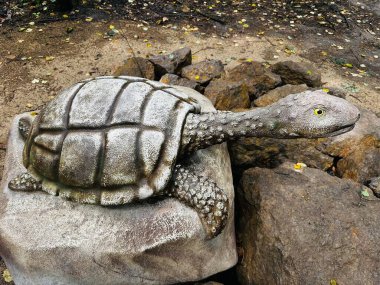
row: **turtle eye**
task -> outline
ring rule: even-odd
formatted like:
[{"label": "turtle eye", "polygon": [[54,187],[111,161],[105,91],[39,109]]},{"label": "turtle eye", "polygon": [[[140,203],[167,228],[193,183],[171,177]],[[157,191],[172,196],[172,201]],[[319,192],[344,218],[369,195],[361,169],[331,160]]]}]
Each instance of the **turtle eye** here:
[{"label": "turtle eye", "polygon": [[313,111],[313,113],[317,116],[324,116],[326,112],[324,109],[319,108],[315,108]]}]

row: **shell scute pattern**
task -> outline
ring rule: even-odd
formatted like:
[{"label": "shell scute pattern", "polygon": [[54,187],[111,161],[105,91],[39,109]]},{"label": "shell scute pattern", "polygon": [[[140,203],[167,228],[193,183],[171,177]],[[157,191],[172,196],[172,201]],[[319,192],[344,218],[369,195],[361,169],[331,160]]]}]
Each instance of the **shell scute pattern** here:
[{"label": "shell scute pattern", "polygon": [[110,205],[127,203],[137,199],[142,199],[161,191],[167,185],[178,154],[183,124],[188,112],[199,112],[199,106],[185,94],[166,85],[139,78],[124,77],[101,77],[81,82],[65,90],[44,108],[33,124],[30,135],[25,145],[24,154],[24,165],[43,178],[42,190],[57,194],[73,200]]}]

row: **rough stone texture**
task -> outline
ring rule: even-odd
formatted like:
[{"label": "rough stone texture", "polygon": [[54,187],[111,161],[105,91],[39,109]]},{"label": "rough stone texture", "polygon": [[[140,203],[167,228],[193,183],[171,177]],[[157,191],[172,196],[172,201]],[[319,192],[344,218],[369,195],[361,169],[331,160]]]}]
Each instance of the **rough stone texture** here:
[{"label": "rough stone texture", "polygon": [[247,84],[249,94],[252,100],[260,96],[269,90],[271,90],[282,83],[280,76],[273,73],[269,70],[264,67],[262,63],[258,62],[244,62],[239,65],[228,71],[226,78],[230,81],[243,81]]},{"label": "rough stone texture", "polygon": [[356,126],[351,132],[342,135],[331,139],[330,143],[322,144],[319,148],[322,152],[326,153],[339,159],[335,168],[336,174],[340,177],[351,179],[361,183],[365,183],[372,177],[380,176],[380,119],[376,115],[369,111],[361,109],[361,117]]},{"label": "rough stone texture", "polygon": [[149,60],[154,64],[155,68],[155,73],[158,78],[167,73],[177,74],[181,72],[181,69],[185,66],[190,65],[192,61],[191,49],[187,47],[183,48],[175,51],[169,54],[165,55],[158,55],[150,58]]},{"label": "rough stone texture", "polygon": [[[234,197],[229,157],[225,145],[214,146],[198,152],[187,159],[191,170],[214,180],[228,195],[231,210],[226,227],[219,236],[213,239],[206,239],[206,233],[199,217],[195,211],[174,199],[168,198],[147,203],[133,204],[111,208],[94,205],[84,205],[68,201],[42,192],[26,193],[10,191],[7,186],[11,178],[25,170],[21,163],[21,155],[23,143],[17,129],[17,121],[22,115],[15,118],[12,126],[8,143],[8,149],[0,195],[0,253],[12,274],[17,285],[42,284],[171,284],[182,282],[199,280],[233,266],[237,260],[235,245],[233,215],[233,204]],[[201,101],[203,111],[213,110],[210,102],[192,89],[177,87]]]},{"label": "rough stone texture", "polygon": [[257,99],[253,101],[253,104],[258,107],[264,107],[270,105],[287,96],[291,94],[301,93],[302,92],[308,90],[308,88],[306,84],[298,85],[292,85],[288,84],[283,86],[274,89],[261,96]]},{"label": "rough stone texture", "polygon": [[182,78],[174,74],[170,74],[168,73],[161,77],[160,82],[170,85],[177,85],[186,87],[191,88],[195,90],[200,91],[201,90],[200,85],[196,82],[192,80],[189,80],[185,78]]},{"label": "rough stone texture", "polygon": [[247,170],[244,174],[238,194],[237,208],[239,216],[238,227],[238,243],[241,260],[237,267],[239,279],[243,284],[268,285],[280,284],[295,285],[333,284],[334,280],[339,284],[351,285],[362,284],[380,284],[380,273],[378,269],[380,262],[380,251],[378,243],[380,237],[378,209],[380,201],[371,194],[366,200],[360,197],[362,186],[349,180],[336,178],[316,169],[307,168],[301,173],[295,172],[291,163],[272,170],[256,168]]},{"label": "rough stone texture", "polygon": [[201,84],[206,84],[214,78],[219,78],[224,72],[224,68],[223,63],[219,60],[206,60],[201,62],[184,67],[181,72],[181,76],[188,79],[188,80],[192,80],[197,82]]},{"label": "rough stone texture", "polygon": [[154,65],[147,59],[139,57],[135,57],[137,58],[128,58],[123,65],[118,67],[113,74],[115,76],[120,76],[124,75],[131,76],[141,77],[153,80],[155,79],[155,74]]},{"label": "rough stone texture", "polygon": [[249,138],[230,143],[229,146],[232,162],[235,167],[245,169],[256,166],[273,168],[287,160],[291,160],[295,162],[302,162],[310,166],[324,170],[328,170],[339,176],[347,178],[363,183],[373,177],[380,176],[379,152],[380,130],[380,120],[376,115],[369,111],[361,109],[361,117],[352,131],[335,137],[315,139],[295,139]]},{"label": "rough stone texture", "polygon": [[380,198],[380,175],[379,177],[375,177],[371,178],[368,182],[369,185],[368,186],[373,192],[376,197]]},{"label": "rough stone texture", "polygon": [[295,85],[304,83],[311,87],[319,87],[322,85],[320,72],[316,69],[310,64],[306,63],[299,63],[292,61],[282,61],[284,62],[279,62],[273,65],[271,69],[275,73],[281,76],[282,81],[287,84],[291,84]]},{"label": "rough stone texture", "polygon": [[247,85],[242,81],[237,82],[229,81],[222,79],[213,79],[210,83],[206,88],[204,94],[213,104],[217,110],[228,110],[250,108],[250,100]]}]

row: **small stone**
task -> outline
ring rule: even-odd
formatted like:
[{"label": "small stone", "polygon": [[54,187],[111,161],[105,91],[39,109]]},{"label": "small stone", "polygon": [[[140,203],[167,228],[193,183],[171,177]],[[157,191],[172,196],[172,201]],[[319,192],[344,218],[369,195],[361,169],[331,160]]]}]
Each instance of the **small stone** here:
[{"label": "small stone", "polygon": [[146,78],[152,80],[156,79],[155,78],[154,65],[148,60],[144,58],[138,57],[133,57],[135,58],[131,58],[127,59],[125,63],[117,68],[113,74],[115,76],[120,76],[124,75],[140,77]]},{"label": "small stone", "polygon": [[227,73],[226,78],[229,81],[233,81],[237,82],[242,81],[246,84],[250,98],[256,98],[260,96],[264,93],[272,89],[281,84],[281,78],[277,75],[268,70],[264,67],[262,63],[258,62],[244,62],[237,66],[232,69]]},{"label": "small stone", "polygon": [[205,96],[211,100],[217,110],[230,110],[242,108],[242,109],[250,107],[250,100],[248,92],[248,88],[244,81],[235,82],[233,81],[228,81],[224,79],[213,79],[210,83],[205,90]]},{"label": "small stone", "polygon": [[200,85],[195,81],[189,80],[185,78],[182,78],[174,74],[172,74],[168,73],[161,77],[160,82],[170,85],[177,85],[191,88],[198,91],[201,91]]},{"label": "small stone", "polygon": [[181,76],[190,80],[196,81],[201,84],[205,84],[209,82],[214,78],[219,78],[224,72],[224,68],[223,63],[219,60],[207,60],[201,62],[184,67],[181,72]]},{"label": "small stone", "polygon": [[163,55],[158,55],[150,58],[149,60],[154,64],[155,70],[156,75],[158,78],[168,73],[175,74],[180,74],[182,68],[186,66],[191,64],[192,60],[191,49],[187,47],[180,49],[175,51],[169,54]]},{"label": "small stone", "polygon": [[279,62],[272,66],[271,71],[279,75],[284,83],[296,85],[301,84],[306,84],[311,87],[319,87],[322,85],[321,78],[321,73],[315,69],[312,65],[304,62],[301,63],[292,61],[282,61],[284,62]]},{"label": "small stone", "polygon": [[288,84],[283,86],[282,86],[275,89],[271,90],[265,94],[259,97],[258,99],[254,100],[253,104],[258,107],[264,107],[272,104],[276,102],[280,99],[285,97],[291,94],[294,94],[302,92],[307,90],[308,88],[306,84],[298,85],[292,85]]}]

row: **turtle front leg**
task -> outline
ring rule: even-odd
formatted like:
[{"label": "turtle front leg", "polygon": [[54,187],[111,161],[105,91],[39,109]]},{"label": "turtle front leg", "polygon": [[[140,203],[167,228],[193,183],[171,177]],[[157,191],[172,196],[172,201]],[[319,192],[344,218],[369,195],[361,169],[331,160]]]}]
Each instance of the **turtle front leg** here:
[{"label": "turtle front leg", "polygon": [[41,190],[41,182],[36,179],[30,174],[29,175],[28,171],[17,176],[10,181],[8,185],[9,189],[13,190],[14,191],[36,191]]},{"label": "turtle front leg", "polygon": [[228,216],[229,203],[227,195],[212,180],[195,174],[178,164],[175,168],[172,179],[173,179],[173,186],[168,188],[167,193],[168,196],[176,198],[187,205],[193,208],[198,212],[209,238],[216,237],[222,231],[226,224]]}]

